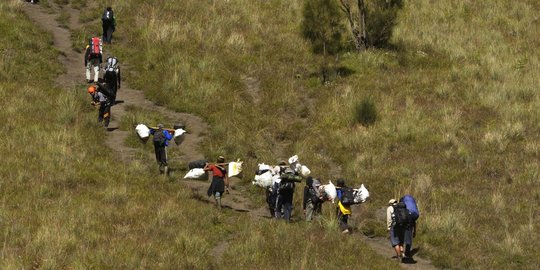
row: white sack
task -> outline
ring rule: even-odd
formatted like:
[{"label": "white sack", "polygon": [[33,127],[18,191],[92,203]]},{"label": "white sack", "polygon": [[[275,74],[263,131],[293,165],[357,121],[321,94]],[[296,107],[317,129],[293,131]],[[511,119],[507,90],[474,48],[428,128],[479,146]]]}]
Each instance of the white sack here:
[{"label": "white sack", "polygon": [[354,197],[354,203],[358,204],[360,203],[364,203],[370,195],[369,192],[366,187],[362,184],[360,188],[357,190],[356,191]]},{"label": "white sack", "polygon": [[259,186],[264,188],[272,186],[273,182],[273,177],[271,172],[269,171],[266,172],[260,175],[256,175],[253,182],[251,183],[254,185]]},{"label": "white sack", "polygon": [[300,169],[300,174],[304,177],[306,177],[310,175],[311,173],[311,172],[307,166],[303,165],[302,165]]},{"label": "white sack", "polygon": [[199,179],[203,178],[203,175],[204,177],[206,173],[205,173],[204,169],[199,168],[195,168],[191,170],[184,176],[184,179]]},{"label": "white sack", "polygon": [[325,193],[328,199],[329,200],[333,202],[337,196],[337,191],[335,187],[331,181],[330,180],[329,184],[323,185],[321,187]]},{"label": "white sack", "polygon": [[276,184],[275,183],[279,184],[281,181],[281,179],[279,175],[280,174],[276,174],[272,176],[272,184]]},{"label": "white sack", "polygon": [[269,165],[263,164],[265,163],[260,163],[262,164],[258,164],[258,170],[261,171],[268,170],[272,170],[272,167]]},{"label": "white sack", "polygon": [[146,125],[142,124],[138,124],[135,129],[138,135],[141,139],[146,139],[148,138],[150,134],[150,130],[149,129]]},{"label": "white sack", "polygon": [[242,171],[242,162],[238,161],[236,162],[230,162],[228,165],[228,177],[231,177],[239,175]]},{"label": "white sack", "polygon": [[289,164],[291,164],[291,165],[295,163],[296,162],[298,162],[298,155],[295,155],[291,157],[288,159]]},{"label": "white sack", "polygon": [[175,130],[173,135],[173,139],[174,139],[176,145],[179,145],[184,141],[185,137],[186,131],[180,128],[180,129]]}]

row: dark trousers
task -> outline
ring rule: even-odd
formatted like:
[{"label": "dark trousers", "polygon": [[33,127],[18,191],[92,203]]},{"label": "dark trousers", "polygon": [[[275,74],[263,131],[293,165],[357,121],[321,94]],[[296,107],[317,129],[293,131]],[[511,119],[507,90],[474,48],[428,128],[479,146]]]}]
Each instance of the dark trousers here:
[{"label": "dark trousers", "polygon": [[287,221],[290,221],[292,214],[293,197],[293,193],[288,194],[280,194],[277,196],[275,212],[276,216],[276,218],[283,218]]},{"label": "dark trousers", "polygon": [[112,40],[112,35],[114,31],[114,29],[113,27],[106,24],[105,24],[102,26],[103,30],[103,41],[104,43],[108,43],[110,44]]},{"label": "dark trousers", "polygon": [[160,167],[164,166],[168,166],[167,161],[166,146],[159,143],[154,143],[155,153],[156,160]]},{"label": "dark trousers", "polygon": [[110,108],[111,106],[109,102],[101,102],[100,105],[98,116],[98,123],[104,122],[104,126],[107,128],[110,122]]},{"label": "dark trousers", "polygon": [[343,214],[339,208],[337,208],[337,215],[340,228],[343,231],[348,229],[348,221],[349,215],[347,215]]}]

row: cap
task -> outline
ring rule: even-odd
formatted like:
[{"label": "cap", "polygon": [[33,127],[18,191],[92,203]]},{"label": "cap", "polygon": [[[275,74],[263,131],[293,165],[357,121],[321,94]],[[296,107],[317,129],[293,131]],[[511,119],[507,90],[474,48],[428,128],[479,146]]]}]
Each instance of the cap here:
[{"label": "cap", "polygon": [[342,179],[338,179],[337,182],[337,186],[340,187],[344,187],[345,185],[345,181]]},{"label": "cap", "polygon": [[396,199],[395,199],[390,199],[388,203],[390,204],[388,205],[392,205],[398,202],[397,201]]},{"label": "cap", "polygon": [[217,159],[218,162],[224,162],[225,161],[225,157],[223,156],[219,156]]},{"label": "cap", "polygon": [[283,161],[280,161],[278,165],[283,166],[287,165],[286,161],[282,160]]},{"label": "cap", "polygon": [[163,124],[159,124],[156,126],[160,129],[161,129],[165,126]]}]

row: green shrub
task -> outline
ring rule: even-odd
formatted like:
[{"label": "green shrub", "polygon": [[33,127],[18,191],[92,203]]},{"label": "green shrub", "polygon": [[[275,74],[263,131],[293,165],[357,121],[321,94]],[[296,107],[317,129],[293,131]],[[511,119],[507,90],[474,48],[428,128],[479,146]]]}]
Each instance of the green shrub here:
[{"label": "green shrub", "polygon": [[360,103],[356,105],[354,118],[355,116],[355,123],[359,123],[365,126],[370,126],[374,124],[377,119],[378,116],[375,104],[372,98],[364,98]]}]

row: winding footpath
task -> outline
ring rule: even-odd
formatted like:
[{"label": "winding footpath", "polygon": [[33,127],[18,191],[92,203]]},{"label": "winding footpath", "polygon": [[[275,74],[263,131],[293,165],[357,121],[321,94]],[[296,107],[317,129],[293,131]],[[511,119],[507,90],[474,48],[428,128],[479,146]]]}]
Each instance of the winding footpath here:
[{"label": "winding footpath", "polygon": [[[187,162],[204,158],[200,146],[204,138],[204,134],[209,127],[201,118],[193,114],[176,112],[158,105],[147,99],[142,91],[129,88],[128,84],[123,82],[122,87],[118,92],[117,100],[122,101],[111,108],[112,118],[107,134],[106,144],[118,157],[121,161],[128,163],[132,161],[137,150],[125,145],[125,141],[131,131],[120,129],[120,121],[127,111],[127,106],[134,106],[156,112],[176,123],[184,123],[189,131],[180,147],[183,154],[180,158]],[[66,69],[65,73],[56,78],[56,83],[66,90],[75,88],[85,84],[83,54],[73,50],[70,38],[70,31],[81,27],[79,20],[80,10],[72,9],[68,4],[61,7],[53,5],[52,12],[38,5],[25,4],[24,10],[28,17],[38,25],[53,35],[54,46],[60,53],[59,60]],[[244,187],[231,184],[231,193],[223,198],[224,207],[240,212],[246,212],[252,219],[270,218],[265,205],[257,207],[251,204],[242,194]],[[353,234],[352,236],[361,238],[363,243],[367,244],[380,255],[389,258],[394,254],[386,239],[382,238],[369,238],[359,234]],[[193,192],[193,198],[208,203],[212,203],[208,198],[205,191],[209,184],[207,181],[181,180],[181,184]],[[403,269],[437,269],[428,261],[415,256],[416,264],[400,264]],[[60,27],[55,18],[63,8],[70,16],[68,23],[68,29]],[[212,251],[215,259],[220,260],[221,256],[229,243],[225,240],[216,245]],[[253,86],[257,83],[255,79],[248,78],[246,83]]]}]

